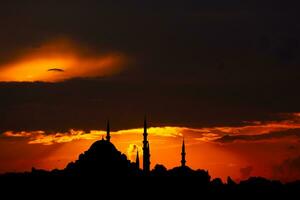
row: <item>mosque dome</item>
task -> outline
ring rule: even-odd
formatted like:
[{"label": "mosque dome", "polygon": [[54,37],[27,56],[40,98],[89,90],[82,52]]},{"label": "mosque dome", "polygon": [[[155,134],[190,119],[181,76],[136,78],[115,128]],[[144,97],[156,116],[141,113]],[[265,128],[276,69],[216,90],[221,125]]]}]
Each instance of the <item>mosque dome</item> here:
[{"label": "mosque dome", "polygon": [[104,175],[114,175],[127,174],[131,169],[131,164],[125,155],[118,151],[114,145],[109,141],[103,139],[97,141],[93,143],[89,149],[83,153],[79,155],[79,159],[74,162],[69,163],[66,168],[67,171],[74,173],[82,174],[84,175],[88,174],[95,175],[99,174]]}]

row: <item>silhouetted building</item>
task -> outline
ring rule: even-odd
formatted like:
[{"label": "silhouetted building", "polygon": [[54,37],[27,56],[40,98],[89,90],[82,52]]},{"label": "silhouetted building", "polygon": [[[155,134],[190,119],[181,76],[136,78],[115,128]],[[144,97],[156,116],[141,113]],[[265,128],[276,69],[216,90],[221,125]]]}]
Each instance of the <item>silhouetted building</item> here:
[{"label": "silhouetted building", "polygon": [[73,175],[90,175],[94,176],[94,175],[103,177],[108,176],[125,176],[129,175],[136,174],[137,170],[134,164],[127,160],[126,155],[117,150],[115,146],[110,142],[110,125],[108,120],[107,125],[107,130],[106,141],[102,136],[102,139],[97,141],[93,143],[89,149],[83,153],[79,155],[79,159],[74,162],[69,163],[65,169],[65,173]]},{"label": "silhouetted building", "polygon": [[166,176],[168,175],[168,171],[166,167],[165,166],[160,164],[156,164],[152,171],[152,175],[155,176],[161,177],[162,176]]},{"label": "silhouetted building", "polygon": [[186,157],[185,147],[184,138],[183,140],[182,147],[181,158],[182,156],[181,162],[181,166],[184,167],[185,167],[186,162],[185,155]]},{"label": "silhouetted building", "polygon": [[111,139],[110,132],[110,123],[108,119],[107,124],[107,132],[106,139],[109,143],[110,141],[110,137]]},{"label": "silhouetted building", "polygon": [[144,123],[144,132],[143,134],[144,138],[143,143],[143,171],[146,173],[150,172],[150,148],[149,143],[147,139],[148,134],[147,131],[147,121],[145,116]]},{"label": "silhouetted building", "polygon": [[138,151],[137,149],[136,162],[136,166],[138,170],[140,167],[139,156]]}]

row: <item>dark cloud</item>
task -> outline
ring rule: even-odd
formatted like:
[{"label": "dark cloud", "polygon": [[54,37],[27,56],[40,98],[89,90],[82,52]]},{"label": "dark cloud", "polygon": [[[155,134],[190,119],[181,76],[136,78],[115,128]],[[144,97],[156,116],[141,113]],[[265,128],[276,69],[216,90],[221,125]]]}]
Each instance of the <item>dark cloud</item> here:
[{"label": "dark cloud", "polygon": [[59,68],[52,68],[47,70],[48,71],[60,72],[64,72],[64,70]]},{"label": "dark cloud", "polygon": [[275,117],[265,113],[257,109],[244,107],[234,96],[228,95],[222,92],[219,94],[215,93],[208,88],[199,88],[193,85],[170,83],[161,83],[125,80],[120,80],[113,78],[106,79],[76,79],[58,83],[44,83],[40,82],[28,83],[0,83],[1,115],[0,114],[1,129],[6,130],[69,130],[70,128],[85,129],[104,129],[107,118],[111,119],[113,129],[122,129],[138,127],[142,126],[143,116],[147,114],[152,126],[167,125],[188,126],[195,127],[218,126],[231,126],[240,125],[245,121],[263,120],[270,121]]},{"label": "dark cloud", "polygon": [[110,52],[119,52],[127,54],[133,62],[117,76],[105,79],[80,79],[51,84],[47,83],[0,83],[1,106],[0,129],[4,130],[17,129],[40,129],[99,128],[108,117],[112,118],[116,128],[138,127],[145,113],[150,114],[154,124],[183,125],[188,126],[229,125],[235,125],[244,120],[269,120],[275,113],[300,111],[300,96],[296,92],[300,83],[299,70],[299,45],[300,37],[298,3],[294,1],[267,0],[263,1],[209,0],[199,1],[195,0],[181,1],[142,1],[138,0],[120,1],[78,1],[74,2],[45,0],[41,2],[35,1],[1,1],[0,6],[0,50],[0,66],[13,60],[55,38],[65,37],[78,43],[91,48],[96,54]]},{"label": "dark cloud", "polygon": [[287,148],[288,150],[292,152],[297,150],[297,146],[293,145],[289,145]]},{"label": "dark cloud", "polygon": [[300,178],[300,156],[296,157],[288,158],[278,165],[274,166],[273,171],[273,176],[275,179],[279,179],[285,181],[291,181]]},{"label": "dark cloud", "polygon": [[294,129],[293,129],[285,131],[280,131],[263,134],[255,135],[226,135],[220,138],[215,140],[216,142],[225,143],[230,143],[236,141],[255,141],[266,140],[282,138],[288,137],[292,137],[292,136],[296,137],[300,137],[300,129],[298,128]]},{"label": "dark cloud", "polygon": [[251,174],[253,170],[253,167],[251,166],[246,166],[248,167],[240,168],[241,178],[244,179],[249,178],[249,177]]}]

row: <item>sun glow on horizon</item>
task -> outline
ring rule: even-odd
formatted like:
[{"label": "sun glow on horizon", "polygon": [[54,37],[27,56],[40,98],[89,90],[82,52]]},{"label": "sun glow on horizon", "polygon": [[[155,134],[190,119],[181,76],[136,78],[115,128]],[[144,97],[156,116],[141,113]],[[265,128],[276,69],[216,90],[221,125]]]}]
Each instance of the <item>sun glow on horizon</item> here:
[{"label": "sun glow on horizon", "polygon": [[[194,169],[208,169],[212,177],[220,177],[225,181],[228,175],[237,179],[244,178],[251,175],[261,175],[272,178],[280,176],[271,170],[289,156],[293,158],[298,155],[296,153],[299,136],[296,134],[300,127],[299,115],[293,115],[288,120],[277,121],[248,123],[243,126],[233,127],[210,127],[196,128],[169,126],[148,128],[148,138],[150,143],[151,159],[151,169],[157,164],[163,164],[169,169],[180,165],[181,147],[183,136],[185,139],[187,165]],[[19,171],[26,169],[30,169],[32,166],[50,170],[56,168],[62,169],[68,163],[77,159],[80,154],[88,149],[92,143],[105,137],[107,131],[103,130],[94,130],[86,131],[72,129],[66,132],[49,132],[41,130],[35,131],[7,131],[0,135],[0,143],[9,147],[9,153],[0,152],[0,157],[5,164],[0,171],[4,171],[13,167],[17,166],[16,170]],[[142,163],[143,128],[134,128],[132,129],[111,131],[111,140],[118,150],[126,155],[129,160],[135,162],[136,154],[139,150],[139,156]],[[248,166],[251,166],[252,171],[246,176],[242,174],[239,170]],[[218,141],[225,136],[234,137],[239,137],[231,142],[226,142]],[[255,136],[270,134],[270,137],[257,137]],[[19,151],[11,151],[11,148],[17,148]],[[247,137],[239,139],[241,135]],[[13,155],[12,158],[5,154]],[[280,132],[280,138],[276,133]],[[290,129],[293,134],[289,134]],[[253,136],[258,139],[253,140]]]}]

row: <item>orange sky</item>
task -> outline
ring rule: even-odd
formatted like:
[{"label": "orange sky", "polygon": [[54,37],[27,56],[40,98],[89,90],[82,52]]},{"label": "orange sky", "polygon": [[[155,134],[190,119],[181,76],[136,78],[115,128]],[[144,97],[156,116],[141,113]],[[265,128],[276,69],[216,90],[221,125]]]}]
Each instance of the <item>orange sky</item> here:
[{"label": "orange sky", "polygon": [[[235,127],[200,127],[196,128],[167,126],[163,127],[150,127],[148,131],[151,151],[151,167],[158,163],[163,164],[169,169],[180,164],[180,155],[182,139],[185,138],[187,155],[187,165],[195,169],[199,168],[208,170],[213,177],[220,177],[225,180],[228,175],[238,180],[253,176],[264,176],[270,178],[279,178],[284,181],[300,178],[300,174],[294,166],[289,165],[299,157],[299,136],[294,132],[300,130],[300,113],[290,113],[286,120],[265,122],[256,121],[243,123],[246,125]],[[37,81],[56,82],[79,77],[100,77],[113,74],[121,71],[128,59],[124,54],[117,52],[94,54],[93,50],[64,38],[60,38],[23,51],[16,59],[0,66],[0,81]],[[81,152],[87,150],[92,143],[105,135],[105,131],[97,130],[86,131],[80,130],[70,130],[66,132],[49,133],[43,130],[30,131],[23,131],[19,132],[7,131],[0,135],[0,172],[29,170],[33,167],[47,169],[64,168],[68,162],[75,160]],[[140,149],[140,155],[142,160],[142,128],[123,130],[112,132],[112,141],[118,149],[127,155],[129,159],[134,160],[136,155],[136,149]]]},{"label": "orange sky", "polygon": [[[204,128],[170,127],[152,127],[148,128],[151,154],[151,167],[158,163],[163,164],[168,168],[171,168],[180,165],[180,155],[182,139],[185,138],[187,155],[187,164],[194,169],[208,169],[212,177],[220,177],[225,180],[227,176],[231,176],[236,180],[244,179],[251,175],[264,176],[270,178],[280,178],[285,181],[293,179],[293,177],[280,177],[280,174],[276,174],[274,170],[284,159],[297,156],[299,141],[296,135],[284,135],[280,137],[252,140],[239,140],[227,143],[216,142],[216,139],[221,138],[225,135],[235,136],[238,135],[250,135],[254,133],[255,135],[270,134],[293,130],[297,130],[300,126],[298,116],[292,115],[291,119],[282,121],[264,123],[254,122],[250,125],[235,127],[216,127]],[[63,133],[46,133],[45,131],[21,132],[6,132],[1,136],[0,141],[1,153],[0,151],[1,172],[30,170],[32,166],[38,168],[50,169],[59,168],[64,168],[68,162],[75,160],[81,152],[87,150],[92,143],[105,135],[105,131],[100,131],[96,130],[87,132],[76,130],[70,130],[69,132]],[[127,155],[129,159],[135,160],[136,150],[138,147],[142,160],[142,138],[143,128],[137,128],[138,129],[123,130],[112,132],[112,141],[118,149]]]},{"label": "orange sky", "polygon": [[125,56],[117,52],[113,53],[93,54],[93,50],[78,44],[77,44],[71,40],[64,38],[61,38],[41,44],[40,46],[25,50],[13,61],[0,65],[0,81],[40,81],[55,82],[78,77],[100,77],[113,74],[121,70],[121,66],[126,62]]}]

